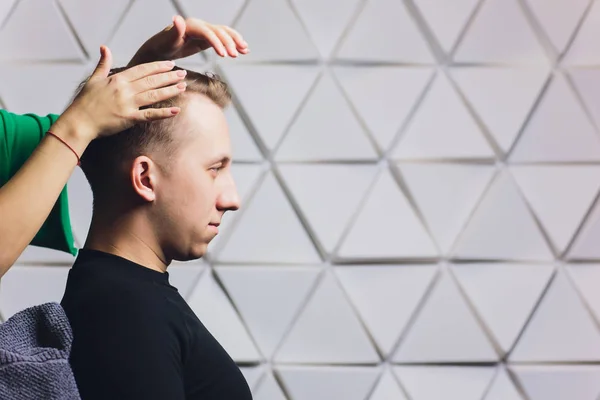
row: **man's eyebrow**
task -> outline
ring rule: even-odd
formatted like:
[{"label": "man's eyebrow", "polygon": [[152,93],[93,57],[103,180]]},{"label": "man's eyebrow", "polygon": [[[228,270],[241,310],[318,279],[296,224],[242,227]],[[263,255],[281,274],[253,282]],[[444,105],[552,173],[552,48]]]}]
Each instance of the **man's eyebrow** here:
[{"label": "man's eyebrow", "polygon": [[227,155],[222,155],[217,157],[216,157],[213,162],[213,163],[217,164],[216,163],[226,164],[230,162],[231,161],[231,157]]}]

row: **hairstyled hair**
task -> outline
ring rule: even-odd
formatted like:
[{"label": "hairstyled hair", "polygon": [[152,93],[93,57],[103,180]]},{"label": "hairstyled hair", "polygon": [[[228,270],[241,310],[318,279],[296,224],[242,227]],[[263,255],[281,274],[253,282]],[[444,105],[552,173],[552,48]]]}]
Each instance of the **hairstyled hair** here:
[{"label": "hairstyled hair", "polygon": [[[162,120],[139,123],[117,134],[93,140],[88,146],[81,158],[81,167],[91,187],[95,204],[104,197],[110,198],[114,195],[114,191],[108,190],[128,178],[122,173],[136,157],[143,155],[149,155],[159,150],[167,155],[172,155],[177,149],[171,134],[172,126],[177,120],[178,116]],[[186,102],[186,97],[192,94],[201,94],[206,96],[221,108],[225,108],[231,101],[231,96],[227,84],[214,74],[207,74],[186,70],[187,74],[184,80],[187,84],[185,92],[167,100],[159,102],[144,108],[157,108],[181,106]],[[110,75],[121,72],[127,68],[112,69]],[[175,71],[183,68],[175,67]]]}]

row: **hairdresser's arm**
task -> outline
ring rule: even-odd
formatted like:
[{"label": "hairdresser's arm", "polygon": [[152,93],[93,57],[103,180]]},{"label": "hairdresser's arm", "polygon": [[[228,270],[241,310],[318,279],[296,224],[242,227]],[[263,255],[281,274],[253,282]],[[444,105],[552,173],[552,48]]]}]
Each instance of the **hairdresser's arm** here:
[{"label": "hairdresser's arm", "polygon": [[[178,107],[142,110],[138,108],[180,94],[185,88],[177,87],[182,78],[173,70],[173,63],[157,62],[138,66],[108,77],[112,62],[111,52],[102,46],[100,61],[94,73],[73,102],[49,129],[63,141],[51,135],[46,135],[27,160],[7,183],[0,188],[0,277],[8,270],[36,234],[46,219],[74,169],[78,158],[93,139],[122,131],[136,122],[172,117],[180,111]],[[10,150],[6,132],[0,132],[6,152]]]},{"label": "hairdresser's arm", "polygon": [[240,34],[229,26],[212,24],[196,18],[190,18],[184,19],[180,16],[174,16],[172,24],[146,41],[135,54],[129,64],[131,66],[155,60],[171,60],[184,58],[213,47],[219,56],[224,57],[228,55],[232,57],[247,54],[249,50],[248,45]]}]

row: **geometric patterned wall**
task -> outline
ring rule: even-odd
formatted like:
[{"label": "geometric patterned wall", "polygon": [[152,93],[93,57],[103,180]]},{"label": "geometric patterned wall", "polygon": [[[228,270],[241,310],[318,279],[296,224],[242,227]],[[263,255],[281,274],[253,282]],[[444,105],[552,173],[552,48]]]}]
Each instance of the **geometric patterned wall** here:
[{"label": "geometric patterned wall", "polygon": [[[195,55],[178,63],[183,67],[219,72],[231,85],[235,100],[228,112],[235,156],[234,173],[244,203],[241,210],[230,215],[205,259],[171,266],[172,280],[197,314],[241,366],[258,400],[437,400],[597,400],[600,395],[600,49],[600,1],[582,0],[102,0],[2,0],[0,7],[0,104],[12,112],[61,113],[76,86],[96,65],[99,44],[107,43],[122,66],[147,37],[166,26],[176,12],[236,27],[250,44],[251,54],[235,60]],[[0,287],[0,311],[5,319],[24,307],[61,298],[72,257],[30,246]],[[77,242],[84,243],[91,211],[91,194],[80,169],[70,180],[72,216]]]}]

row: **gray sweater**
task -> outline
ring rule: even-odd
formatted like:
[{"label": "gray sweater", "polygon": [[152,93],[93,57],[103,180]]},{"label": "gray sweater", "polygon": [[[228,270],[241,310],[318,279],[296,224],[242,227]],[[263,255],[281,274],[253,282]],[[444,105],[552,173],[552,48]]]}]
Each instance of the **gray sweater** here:
[{"label": "gray sweater", "polygon": [[61,306],[56,303],[47,303],[42,305],[31,307],[16,314],[0,326],[0,400],[79,400],[80,398],[74,377],[69,362],[72,339],[72,332],[67,318]]}]

